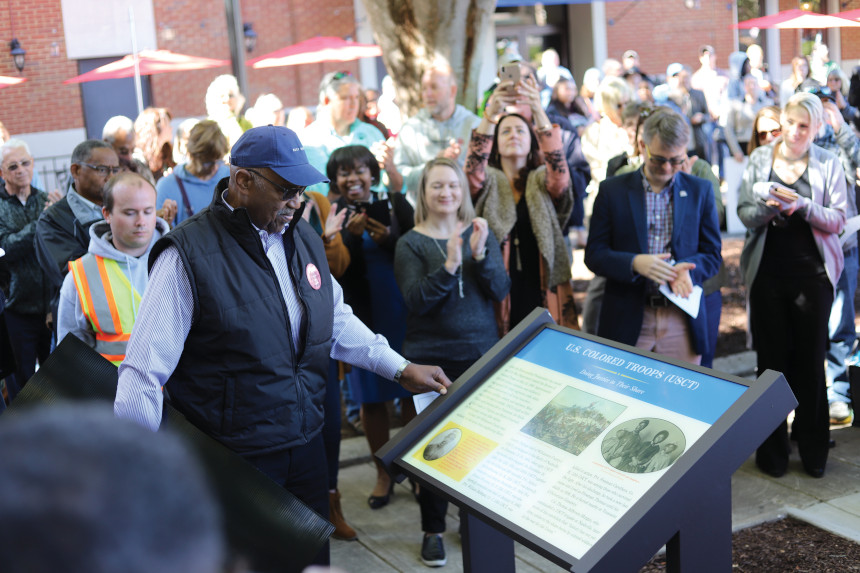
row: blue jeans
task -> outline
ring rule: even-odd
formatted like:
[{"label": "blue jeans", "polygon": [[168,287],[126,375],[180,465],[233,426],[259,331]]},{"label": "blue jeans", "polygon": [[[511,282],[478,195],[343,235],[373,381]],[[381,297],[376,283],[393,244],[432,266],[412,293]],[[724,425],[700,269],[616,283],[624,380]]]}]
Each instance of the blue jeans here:
[{"label": "blue jeans", "polygon": [[826,370],[827,378],[831,383],[828,393],[828,402],[842,401],[850,403],[848,372],[846,362],[852,350],[856,339],[854,299],[858,277],[858,248],[854,247],[844,252],[845,266],[837,284],[828,324],[830,346],[826,356]]}]

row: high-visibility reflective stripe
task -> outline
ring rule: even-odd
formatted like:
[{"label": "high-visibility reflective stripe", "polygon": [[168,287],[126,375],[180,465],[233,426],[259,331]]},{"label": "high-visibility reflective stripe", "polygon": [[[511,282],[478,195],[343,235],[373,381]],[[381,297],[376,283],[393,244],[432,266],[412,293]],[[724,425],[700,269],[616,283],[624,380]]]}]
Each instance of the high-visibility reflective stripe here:
[{"label": "high-visibility reflective stripe", "polygon": [[83,312],[88,318],[96,336],[95,350],[111,361],[117,364],[124,359],[125,350],[135,320],[134,309],[139,305],[141,297],[123,272],[117,261],[92,255],[87,255],[70,264],[70,270],[73,274]]},{"label": "high-visibility reflective stripe", "polygon": [[96,337],[98,340],[102,340],[106,342],[118,342],[125,341],[127,342],[130,338],[130,333],[111,334],[105,333],[96,333]]},{"label": "high-visibility reflective stripe", "polygon": [[97,256],[95,258],[105,293],[106,299],[116,332],[121,333],[123,332],[123,326],[119,316],[113,291],[111,287],[111,281],[106,268],[105,267],[105,258]]},{"label": "high-visibility reflective stripe", "polygon": [[117,296],[109,299],[112,303],[112,307],[117,313],[121,325],[121,329],[116,331],[130,334],[135,322],[135,314],[134,309],[139,307],[141,300],[141,296],[134,288],[117,261],[109,259],[103,259],[104,266],[110,279],[109,286],[112,293],[116,293]]},{"label": "high-visibility reflective stripe", "polygon": [[83,258],[69,263],[69,268],[75,281],[77,290],[84,314],[90,321],[95,332],[100,332],[102,329],[99,323],[97,314],[94,308],[89,283],[84,267]]},{"label": "high-visibility reflective stripe", "polygon": [[125,358],[125,354],[117,355],[111,355],[102,353],[101,355],[116,366],[119,366]]}]

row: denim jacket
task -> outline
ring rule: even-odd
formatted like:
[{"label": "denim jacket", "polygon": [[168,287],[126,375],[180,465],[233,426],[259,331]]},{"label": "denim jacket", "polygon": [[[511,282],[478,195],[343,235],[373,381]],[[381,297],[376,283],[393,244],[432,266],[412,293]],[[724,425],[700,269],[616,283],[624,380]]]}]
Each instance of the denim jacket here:
[{"label": "denim jacket", "polygon": [[[821,256],[829,279],[834,288],[841,274],[844,264],[843,253],[839,238],[846,220],[847,202],[846,180],[841,163],[835,155],[814,144],[809,149],[808,171],[812,198],[798,198],[797,210],[810,225],[816,245]],[[769,182],[775,146],[782,142],[778,139],[770,145],[759,147],[752,153],[742,181],[737,210],[740,219],[748,229],[740,261],[744,281],[748,289],[752,286],[762,258],[769,222],[779,215],[779,210],[768,206],[754,194],[754,185]]]}]

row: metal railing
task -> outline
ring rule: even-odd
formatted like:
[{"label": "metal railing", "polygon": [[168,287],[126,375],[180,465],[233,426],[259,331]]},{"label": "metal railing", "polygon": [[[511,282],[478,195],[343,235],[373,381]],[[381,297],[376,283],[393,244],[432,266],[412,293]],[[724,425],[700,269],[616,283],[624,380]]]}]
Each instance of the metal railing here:
[{"label": "metal railing", "polygon": [[65,194],[71,180],[70,167],[71,161],[70,155],[58,156],[36,157],[34,171],[38,173],[42,190],[49,192],[58,190]]}]

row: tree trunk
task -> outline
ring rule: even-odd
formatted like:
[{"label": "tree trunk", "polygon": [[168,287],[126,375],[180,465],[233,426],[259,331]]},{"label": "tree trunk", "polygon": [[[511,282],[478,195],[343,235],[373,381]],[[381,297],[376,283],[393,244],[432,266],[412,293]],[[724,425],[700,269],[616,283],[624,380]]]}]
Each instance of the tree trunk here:
[{"label": "tree trunk", "polygon": [[362,0],[368,14],[375,40],[382,47],[384,63],[396,86],[399,106],[408,118],[422,108],[420,82],[423,71],[436,57],[441,56],[448,60],[458,79],[458,102],[473,110],[481,86],[476,85],[480,66],[479,52],[497,0]]}]

